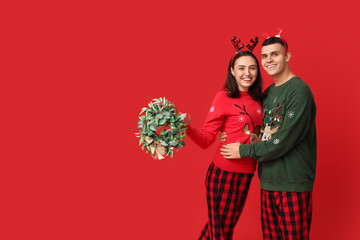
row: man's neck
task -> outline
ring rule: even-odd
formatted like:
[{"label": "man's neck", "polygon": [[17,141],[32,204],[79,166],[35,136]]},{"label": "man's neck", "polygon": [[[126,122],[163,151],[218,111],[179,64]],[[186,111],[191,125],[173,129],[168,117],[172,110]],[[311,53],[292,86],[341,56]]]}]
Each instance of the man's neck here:
[{"label": "man's neck", "polygon": [[275,86],[279,86],[285,83],[291,79],[292,78],[296,76],[296,75],[292,73],[290,69],[286,69],[285,71],[275,76],[273,76],[273,79],[275,83]]}]

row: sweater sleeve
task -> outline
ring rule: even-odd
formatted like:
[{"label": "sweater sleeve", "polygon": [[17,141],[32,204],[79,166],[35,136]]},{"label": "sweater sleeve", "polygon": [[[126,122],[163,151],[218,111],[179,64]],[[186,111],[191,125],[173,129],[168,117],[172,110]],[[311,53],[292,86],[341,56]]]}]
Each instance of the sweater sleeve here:
[{"label": "sweater sleeve", "polygon": [[199,146],[204,149],[208,148],[215,140],[217,134],[223,124],[224,120],[225,105],[224,98],[222,95],[222,91],[215,96],[215,97],[206,118],[205,122],[202,127],[201,131],[200,131],[190,124],[187,129],[186,134]]},{"label": "sweater sleeve", "polygon": [[304,87],[299,89],[293,89],[291,93],[288,96],[287,105],[283,115],[283,122],[278,131],[271,135],[271,139],[267,141],[263,141],[255,144],[244,145],[240,145],[239,149],[241,157],[252,157],[260,162],[274,160],[279,158],[286,154],[290,150],[298,143],[304,139],[312,122],[314,111],[314,101],[310,89]]}]

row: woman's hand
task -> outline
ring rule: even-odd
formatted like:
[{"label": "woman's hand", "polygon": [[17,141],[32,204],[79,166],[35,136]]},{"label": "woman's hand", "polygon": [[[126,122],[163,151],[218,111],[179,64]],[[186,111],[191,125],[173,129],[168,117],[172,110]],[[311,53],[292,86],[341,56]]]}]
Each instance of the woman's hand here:
[{"label": "woman's hand", "polygon": [[227,136],[226,132],[220,132],[219,137],[219,142],[221,143],[226,141]]}]

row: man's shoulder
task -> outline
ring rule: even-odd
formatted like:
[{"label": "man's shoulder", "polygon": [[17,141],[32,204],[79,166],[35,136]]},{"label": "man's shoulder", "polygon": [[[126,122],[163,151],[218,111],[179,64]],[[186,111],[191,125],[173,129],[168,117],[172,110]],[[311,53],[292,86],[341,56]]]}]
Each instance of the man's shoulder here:
[{"label": "man's shoulder", "polygon": [[291,91],[290,92],[298,93],[303,94],[309,95],[308,94],[312,95],[311,90],[307,83],[299,77],[298,76],[294,76],[289,82],[289,87]]},{"label": "man's shoulder", "polygon": [[302,104],[305,100],[309,102],[315,102],[314,97],[310,88],[307,83],[297,76],[290,80],[289,82],[288,88],[286,91],[286,99],[289,101],[302,102]]},{"label": "man's shoulder", "polygon": [[289,80],[290,86],[291,86],[299,88],[306,88],[310,89],[307,83],[299,77],[297,76],[296,76]]}]

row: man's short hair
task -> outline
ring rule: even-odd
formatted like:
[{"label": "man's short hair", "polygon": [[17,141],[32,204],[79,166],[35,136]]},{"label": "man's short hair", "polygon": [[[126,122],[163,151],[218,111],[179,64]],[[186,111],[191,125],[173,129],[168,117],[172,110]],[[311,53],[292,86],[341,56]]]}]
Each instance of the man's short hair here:
[{"label": "man's short hair", "polygon": [[288,46],[286,41],[278,37],[269,37],[271,38],[267,38],[262,44],[262,48],[264,46],[266,46],[277,43],[281,44],[281,46],[285,48],[285,53],[289,52],[288,51]]}]

